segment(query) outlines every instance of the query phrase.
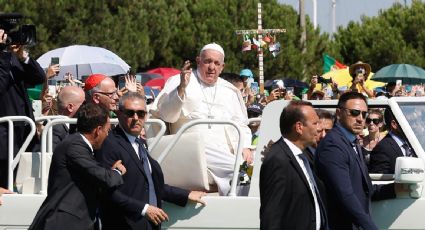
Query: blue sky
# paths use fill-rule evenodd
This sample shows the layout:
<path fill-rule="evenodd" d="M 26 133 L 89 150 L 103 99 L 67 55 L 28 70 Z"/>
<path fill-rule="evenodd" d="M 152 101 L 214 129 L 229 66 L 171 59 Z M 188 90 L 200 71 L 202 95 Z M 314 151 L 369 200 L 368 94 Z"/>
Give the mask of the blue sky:
<path fill-rule="evenodd" d="M 392 6 L 396 2 L 403 4 L 405 3 L 405 0 L 336 0 L 336 25 L 345 27 L 349 21 L 360 21 L 361 15 L 371 16 L 377 16 L 380 9 L 386 9 Z M 317 0 L 317 19 L 318 25 L 321 29 L 322 32 L 332 33 L 332 0 Z M 310 17 L 313 23 L 313 0 L 305 0 L 305 6 L 306 12 Z M 298 0 L 279 0 L 279 2 L 293 6 L 298 12 L 299 5 Z M 409 6 L 412 0 L 406 0 L 406 1 Z"/>

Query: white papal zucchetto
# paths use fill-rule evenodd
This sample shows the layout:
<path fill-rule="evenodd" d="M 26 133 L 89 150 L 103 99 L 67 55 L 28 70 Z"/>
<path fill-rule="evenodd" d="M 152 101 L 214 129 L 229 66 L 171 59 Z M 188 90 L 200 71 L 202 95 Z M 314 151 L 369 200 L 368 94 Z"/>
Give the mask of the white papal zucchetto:
<path fill-rule="evenodd" d="M 224 57 L 225 55 L 224 50 L 221 46 L 216 43 L 211 43 L 206 45 L 201 49 L 200 54 L 205 50 L 214 50 L 220 52 L 223 56 Z"/>

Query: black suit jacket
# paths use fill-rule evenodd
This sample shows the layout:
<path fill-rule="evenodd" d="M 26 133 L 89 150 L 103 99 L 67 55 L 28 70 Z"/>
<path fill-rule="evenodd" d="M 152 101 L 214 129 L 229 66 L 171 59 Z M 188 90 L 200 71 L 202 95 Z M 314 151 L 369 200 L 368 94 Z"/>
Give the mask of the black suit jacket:
<path fill-rule="evenodd" d="M 371 217 L 370 212 L 371 205 L 369 201 L 374 200 L 395 198 L 394 185 L 392 184 L 382 186 L 372 185 L 366 166 L 357 155 L 350 142 L 344 135 L 339 125 L 334 127 L 320 143 L 316 151 L 316 165 L 319 176 L 325 184 L 328 195 L 328 207 L 329 227 L 332 229 L 359 229 L 359 227 L 366 229 L 378 229 Z"/>
<path fill-rule="evenodd" d="M 370 165 L 369 165 L 371 173 L 379 173 L 394 174 L 395 168 L 395 164 L 396 158 L 404 156 L 402 151 L 396 141 L 392 138 L 390 134 L 387 134 L 375 147 L 372 151 L 370 155 Z"/>
<path fill-rule="evenodd" d="M 121 159 L 128 172 L 123 176 L 124 184 L 117 189 L 111 196 L 106 198 L 101 207 L 102 229 L 147 229 L 147 224 L 151 225 L 155 229 L 160 229 L 141 215 L 144 206 L 148 203 L 149 199 L 148 181 L 143 166 L 142 161 L 138 158 L 137 154 L 123 131 L 118 125 L 111 132 L 104 142 L 100 151 L 96 152 L 97 159 L 107 168 L 116 161 Z M 158 202 L 158 207 L 161 207 L 161 199 L 182 206 L 186 205 L 188 198 L 189 191 L 164 184 L 164 180 L 161 168 L 157 161 L 152 158 L 148 155 L 149 160 L 152 170 L 152 178 L 155 186 L 155 190 Z"/>
<path fill-rule="evenodd" d="M 46 229 L 52 230 L 57 229 L 93 229 L 99 199 L 98 199 L 100 192 L 110 192 L 123 182 L 120 174 L 116 171 L 102 167 L 95 159 L 90 148 L 78 132 L 71 135 L 58 145 L 53 154 L 49 175 L 48 188 L 48 195 L 39 210 L 30 228 L 35 230 Z"/>
<path fill-rule="evenodd" d="M 28 64 L 20 62 L 16 56 L 8 52 L 0 52 L 0 117 L 9 116 L 26 116 L 31 118 L 34 120 L 33 110 L 27 92 L 26 87 L 43 83 L 45 79 L 45 73 L 38 63 L 30 57 Z M 15 153 L 19 150 L 30 130 L 29 126 L 19 122 L 15 122 L 14 129 L 15 133 L 14 134 L 15 145 L 14 149 Z M 8 130 L 7 123 L 0 123 L 0 147 L 3 149 L 0 152 L 0 160 L 6 160 L 8 156 Z M 33 146 L 34 142 L 29 148 Z"/>
<path fill-rule="evenodd" d="M 313 197 L 307 180 L 302 170 L 289 147 L 282 138 L 271 146 L 270 151 L 266 153 L 260 172 L 260 198 L 261 202 L 260 213 L 260 228 L 269 230 L 272 229 L 298 229 L 303 230 L 312 229 L 316 229 L 315 206 Z M 326 227 L 326 220 L 321 220 L 324 221 Z"/>
<path fill-rule="evenodd" d="M 53 149 L 63 140 L 64 140 L 67 135 L 68 137 L 69 131 L 69 130 L 66 124 L 56 124 L 58 125 L 54 125 L 52 129 L 52 139 Z"/>

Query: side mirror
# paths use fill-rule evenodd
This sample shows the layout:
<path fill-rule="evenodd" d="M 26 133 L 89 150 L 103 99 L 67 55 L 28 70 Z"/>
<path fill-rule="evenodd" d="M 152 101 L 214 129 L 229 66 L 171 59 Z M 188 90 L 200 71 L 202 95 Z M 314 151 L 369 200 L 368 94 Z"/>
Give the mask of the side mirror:
<path fill-rule="evenodd" d="M 424 181 L 425 177 L 425 166 L 423 160 L 419 158 L 409 157 L 399 157 L 396 159 L 395 170 L 395 183 L 407 183 L 409 184 L 414 183 L 418 183 Z"/>

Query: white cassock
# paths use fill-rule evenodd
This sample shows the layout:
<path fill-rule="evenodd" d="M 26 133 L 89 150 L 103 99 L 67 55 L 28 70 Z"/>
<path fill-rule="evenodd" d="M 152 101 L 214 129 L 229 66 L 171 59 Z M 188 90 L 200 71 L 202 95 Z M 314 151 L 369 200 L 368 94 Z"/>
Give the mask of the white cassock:
<path fill-rule="evenodd" d="M 251 132 L 248 125 L 246 108 L 240 93 L 231 83 L 219 78 L 214 86 L 207 86 L 198 79 L 199 72 L 192 72 L 189 83 L 186 89 L 184 98 L 180 98 L 177 92 L 177 87 L 180 83 L 180 75 L 173 76 L 167 81 L 156 102 L 158 111 L 157 115 L 165 121 L 171 123 L 171 133 L 176 133 L 181 126 L 194 119 L 211 119 L 230 120 L 238 124 L 242 131 L 242 144 L 245 149 L 251 147 Z M 239 138 L 236 130 L 233 126 L 225 125 L 197 125 L 188 130 L 200 132 L 203 134 L 205 144 L 207 165 L 210 173 L 217 185 L 220 195 L 227 195 L 230 190 L 230 182 L 233 175 L 235 160 L 235 155 Z"/>

